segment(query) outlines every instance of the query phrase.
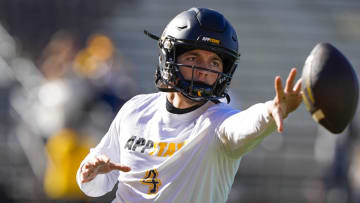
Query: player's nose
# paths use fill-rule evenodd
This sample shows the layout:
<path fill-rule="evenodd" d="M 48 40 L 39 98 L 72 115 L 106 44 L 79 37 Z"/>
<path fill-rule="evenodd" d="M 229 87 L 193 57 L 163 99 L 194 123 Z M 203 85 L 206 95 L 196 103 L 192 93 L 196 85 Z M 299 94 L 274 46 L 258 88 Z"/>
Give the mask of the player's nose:
<path fill-rule="evenodd" d="M 194 71 L 194 77 L 197 81 L 204 82 L 205 82 L 206 78 L 208 74 L 208 72 L 206 70 L 196 69 Z"/>

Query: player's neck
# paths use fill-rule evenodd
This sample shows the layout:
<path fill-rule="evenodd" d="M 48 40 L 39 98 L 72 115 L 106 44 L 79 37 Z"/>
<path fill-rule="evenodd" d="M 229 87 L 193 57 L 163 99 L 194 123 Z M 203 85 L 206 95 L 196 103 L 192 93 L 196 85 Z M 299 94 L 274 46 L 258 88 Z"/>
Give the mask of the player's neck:
<path fill-rule="evenodd" d="M 192 99 L 187 98 L 180 93 L 178 92 L 170 92 L 168 93 L 167 94 L 167 98 L 170 103 L 176 108 L 181 109 L 186 109 L 200 104 L 204 102 L 199 102 L 191 100 Z"/>

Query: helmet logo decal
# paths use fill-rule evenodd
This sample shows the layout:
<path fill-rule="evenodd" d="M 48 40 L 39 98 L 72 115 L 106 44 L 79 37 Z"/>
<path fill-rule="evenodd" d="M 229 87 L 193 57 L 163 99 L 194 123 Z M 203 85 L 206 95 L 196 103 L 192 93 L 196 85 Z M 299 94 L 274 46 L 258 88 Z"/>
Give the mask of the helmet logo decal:
<path fill-rule="evenodd" d="M 219 45 L 220 44 L 220 40 L 208 37 L 201 37 L 201 41 L 209 43 L 211 43 Z"/>

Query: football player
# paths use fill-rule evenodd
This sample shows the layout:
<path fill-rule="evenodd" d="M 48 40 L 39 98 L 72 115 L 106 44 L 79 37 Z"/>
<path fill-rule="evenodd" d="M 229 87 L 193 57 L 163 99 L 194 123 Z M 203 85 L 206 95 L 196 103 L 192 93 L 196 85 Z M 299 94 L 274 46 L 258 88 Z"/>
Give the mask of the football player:
<path fill-rule="evenodd" d="M 218 101 L 222 98 L 230 99 L 227 93 L 233 75 L 236 69 L 239 56 L 237 35 L 233 27 L 223 15 L 216 11 L 204 8 L 192 8 L 182 12 L 169 22 L 160 38 L 148 33 L 148 35 L 157 40 L 159 47 L 159 64 L 156 71 L 155 85 L 160 91 L 156 93 L 139 95 L 128 101 L 121 109 L 112 123 L 108 131 L 97 146 L 91 150 L 80 166 L 77 175 L 77 181 L 82 191 L 90 196 L 100 196 L 112 190 L 115 184 L 119 182 L 114 202 L 189 202 L 226 202 L 230 190 L 243 155 L 256 147 L 267 136 L 277 128 L 278 132 L 283 132 L 283 120 L 301 104 L 301 80 L 295 83 L 296 69 L 291 69 L 284 89 L 280 77 L 276 77 L 274 85 L 276 94 L 273 99 L 263 103 L 258 103 L 243 111 L 232 108 L 228 104 Z"/>

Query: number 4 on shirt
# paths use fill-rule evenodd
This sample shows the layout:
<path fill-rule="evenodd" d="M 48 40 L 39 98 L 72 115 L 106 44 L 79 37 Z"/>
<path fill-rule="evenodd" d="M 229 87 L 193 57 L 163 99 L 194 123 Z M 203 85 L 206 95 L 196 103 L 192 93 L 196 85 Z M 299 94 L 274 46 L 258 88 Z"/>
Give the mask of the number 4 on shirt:
<path fill-rule="evenodd" d="M 149 186 L 148 194 L 156 194 L 158 192 L 159 188 L 161 185 L 161 180 L 157 178 L 158 176 L 158 171 L 155 169 L 150 170 L 146 171 L 146 173 L 143 179 L 140 180 L 141 183 Z"/>

